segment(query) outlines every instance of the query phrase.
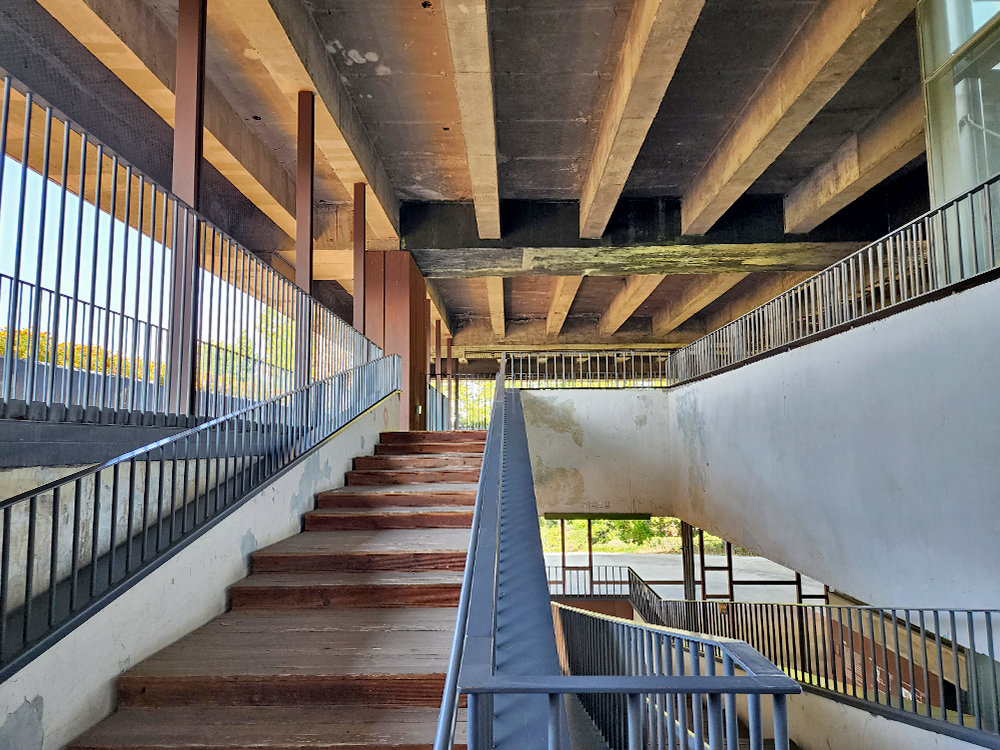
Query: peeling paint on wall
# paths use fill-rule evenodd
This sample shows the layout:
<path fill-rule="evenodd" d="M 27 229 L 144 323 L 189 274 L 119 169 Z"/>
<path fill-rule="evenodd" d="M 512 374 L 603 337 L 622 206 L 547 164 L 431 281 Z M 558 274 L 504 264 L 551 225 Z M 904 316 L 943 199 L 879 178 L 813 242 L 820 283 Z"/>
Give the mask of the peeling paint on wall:
<path fill-rule="evenodd" d="M 524 414 L 526 420 L 532 427 L 547 428 L 557 433 L 569 434 L 576 444 L 581 447 L 583 446 L 583 430 L 574 416 L 576 410 L 574 401 L 571 399 L 561 403 L 550 403 L 539 400 L 523 402 Z"/>
<path fill-rule="evenodd" d="M 704 496 L 706 484 L 706 470 L 704 421 L 694 389 L 687 389 L 676 398 L 676 420 L 683 439 L 684 447 L 684 457 L 688 464 L 688 489 L 691 507 L 699 512 L 704 512 Z"/>
<path fill-rule="evenodd" d="M 582 474 L 576 468 L 547 467 L 538 455 L 533 462 L 533 476 L 535 484 L 536 499 L 548 506 L 577 506 L 582 502 L 585 492 L 585 486 Z"/>
<path fill-rule="evenodd" d="M 25 700 L 18 708 L 7 715 L 6 719 L 0 729 L 0 750 L 41 750 L 44 739 L 44 731 L 42 723 L 43 709 L 43 696 L 36 696 L 31 702 Z"/>

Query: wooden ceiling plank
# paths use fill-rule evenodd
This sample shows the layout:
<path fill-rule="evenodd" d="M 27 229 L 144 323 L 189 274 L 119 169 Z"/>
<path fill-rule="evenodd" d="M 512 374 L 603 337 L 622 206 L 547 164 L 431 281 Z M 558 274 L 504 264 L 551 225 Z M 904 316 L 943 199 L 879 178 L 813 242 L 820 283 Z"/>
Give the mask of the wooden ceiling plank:
<path fill-rule="evenodd" d="M 657 336 L 665 336 L 724 294 L 749 275 L 745 273 L 721 273 L 717 274 L 707 274 L 695 280 L 677 297 L 654 314 L 652 323 L 653 333 Z"/>
<path fill-rule="evenodd" d="M 704 4 L 704 0 L 638 0 L 633 8 L 620 52 L 607 104 L 603 114 L 591 163 L 582 191 L 580 206 L 580 236 L 584 238 L 601 238 L 620 196 Z"/>
<path fill-rule="evenodd" d="M 860 132 L 851 136 L 830 159 L 821 165 L 787 194 L 784 199 L 785 233 L 808 233 L 869 190 L 925 152 L 925 112 L 921 87 L 916 86 L 891 105 Z"/>
<path fill-rule="evenodd" d="M 710 315 L 704 317 L 705 331 L 711 333 L 770 301 L 781 294 L 815 275 L 812 271 L 796 271 L 794 272 L 778 272 L 754 274 L 744 285 L 749 287 L 744 293 L 742 287 L 734 292 L 735 297 L 724 304 Z"/>
<path fill-rule="evenodd" d="M 557 337 L 561 331 L 584 277 L 580 276 L 562 276 L 556 278 L 556 283 L 546 321 L 546 335 L 550 337 Z"/>
<path fill-rule="evenodd" d="M 451 53 L 451 58 L 474 201 L 479 237 L 483 239 L 500 239 L 499 195 L 494 102 L 486 0 L 445 0 L 443 5 Z"/>
<path fill-rule="evenodd" d="M 686 235 L 704 235 L 782 152 L 913 10 L 917 0 L 830 0 L 817 9 L 781 55 L 689 187 L 682 200 L 682 233 Z"/>
<path fill-rule="evenodd" d="M 616 332 L 635 311 L 652 293 L 663 280 L 666 275 L 633 275 L 626 278 L 621 289 L 600 319 L 598 328 L 601 335 L 610 335 Z"/>

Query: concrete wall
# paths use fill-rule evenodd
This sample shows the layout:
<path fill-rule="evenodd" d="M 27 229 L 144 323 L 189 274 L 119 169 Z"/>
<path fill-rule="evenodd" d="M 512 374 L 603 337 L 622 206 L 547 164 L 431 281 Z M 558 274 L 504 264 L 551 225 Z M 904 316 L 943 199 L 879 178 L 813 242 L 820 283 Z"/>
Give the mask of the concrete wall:
<path fill-rule="evenodd" d="M 1000 599 L 1000 521 L 1000 325 L 1000 282 L 992 282 L 700 382 L 666 391 L 542 391 L 522 394 L 538 498 L 542 511 L 641 512 L 676 516 L 865 601 L 887 606 L 976 608 L 996 606 Z"/>
<path fill-rule="evenodd" d="M 0 686 L 0 710 L 7 719 L 0 726 L 0 747 L 21 750 L 58 750 L 112 711 L 114 707 L 117 675 L 227 610 L 227 587 L 247 575 L 250 553 L 300 531 L 302 514 L 313 507 L 316 492 L 341 486 L 354 456 L 372 454 L 380 431 L 399 429 L 399 393 L 380 402 L 284 473 L 218 525 L 184 549 Z"/>

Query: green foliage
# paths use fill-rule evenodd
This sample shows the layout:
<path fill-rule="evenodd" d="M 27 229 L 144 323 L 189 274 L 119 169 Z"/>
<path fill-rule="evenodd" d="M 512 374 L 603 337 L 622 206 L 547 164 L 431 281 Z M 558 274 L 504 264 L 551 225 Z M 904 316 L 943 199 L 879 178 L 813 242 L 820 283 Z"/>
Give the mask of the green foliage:
<path fill-rule="evenodd" d="M 647 520 L 592 519 L 593 552 L 681 554 L 680 520 L 672 517 L 655 517 Z M 566 520 L 565 525 L 566 552 L 587 552 L 587 520 Z M 540 530 L 544 552 L 559 553 L 562 547 L 562 532 L 559 520 L 540 518 Z M 725 555 L 725 540 L 706 533 L 704 537 L 706 555 Z M 733 551 L 736 556 L 753 556 L 747 550 L 734 545 Z M 699 536 L 695 532 L 694 549 L 698 554 Z"/>

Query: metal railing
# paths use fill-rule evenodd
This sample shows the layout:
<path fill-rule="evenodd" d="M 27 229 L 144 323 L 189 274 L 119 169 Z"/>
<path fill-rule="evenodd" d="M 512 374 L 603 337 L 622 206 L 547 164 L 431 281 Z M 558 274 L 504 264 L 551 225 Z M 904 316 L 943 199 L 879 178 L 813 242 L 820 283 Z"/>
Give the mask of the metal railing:
<path fill-rule="evenodd" d="M 199 426 L 0 502 L 0 681 L 10 675 L 169 556 L 217 522 L 281 470 L 400 387 L 401 360 L 394 356 L 379 359 L 211 420 Z"/>
<path fill-rule="evenodd" d="M 939 293 L 998 268 L 997 234 L 1000 230 L 1000 176 L 996 176 L 841 260 L 757 308 L 676 352 L 624 351 L 567 351 L 508 353 L 508 378 L 517 382 L 519 388 L 600 388 L 669 387 L 733 367 L 771 352 L 861 323 Z"/>
<path fill-rule="evenodd" d="M 479 485 L 453 643 L 434 746 L 435 750 L 453 748 L 460 693 L 468 696 L 468 747 L 474 750 L 492 748 L 505 716 L 517 715 L 521 747 L 544 746 L 556 750 L 567 742 L 564 695 L 578 695 L 614 749 L 633 750 L 643 747 L 719 750 L 738 746 L 736 695 L 748 695 L 750 732 L 756 748 L 761 746 L 760 695 L 773 695 L 775 748 L 788 750 L 786 696 L 800 691 L 800 686 L 746 644 L 641 625 L 558 606 L 556 611 L 559 663 L 564 673 L 540 674 L 537 668 L 498 669 L 501 659 L 507 665 L 512 652 L 498 652 L 499 620 L 515 609 L 518 620 L 531 619 L 535 639 L 544 639 L 535 609 L 549 607 L 537 521 L 523 420 L 516 394 L 505 391 L 502 367 L 498 378 Z M 525 566 L 524 554 L 537 556 L 539 587 L 535 587 L 531 571 L 519 569 L 514 577 L 509 568 Z M 510 699 L 547 697 L 547 710 L 539 717 L 531 700 L 512 707 Z M 521 652 L 529 646 L 522 641 L 514 651 Z M 534 528 L 534 543 L 525 539 Z M 510 743 L 509 726 L 503 733 Z M 746 674 L 734 675 L 738 666 Z"/>
<path fill-rule="evenodd" d="M 629 597 L 629 568 L 624 566 L 612 566 L 596 565 L 592 568 L 588 566 L 576 566 L 546 565 L 546 572 L 550 595 L 555 596 L 604 597 L 625 598 Z"/>
<path fill-rule="evenodd" d="M 0 399 L 7 417 L 138 424 L 153 424 L 156 415 L 173 414 L 215 417 L 381 357 L 380 349 L 202 217 L 13 78 L 5 76 L 0 103 Z"/>
<path fill-rule="evenodd" d="M 1000 644 L 994 634 L 1000 610 L 900 609 L 854 606 L 688 601 L 663 600 L 637 576 L 631 574 L 631 604 L 645 621 L 664 626 L 746 641 L 806 687 L 916 725 L 987 747 L 1000 747 L 1000 664 L 995 660 Z"/>

